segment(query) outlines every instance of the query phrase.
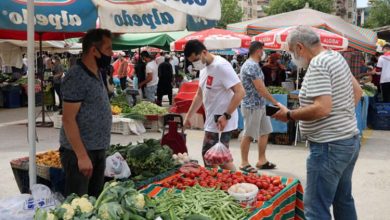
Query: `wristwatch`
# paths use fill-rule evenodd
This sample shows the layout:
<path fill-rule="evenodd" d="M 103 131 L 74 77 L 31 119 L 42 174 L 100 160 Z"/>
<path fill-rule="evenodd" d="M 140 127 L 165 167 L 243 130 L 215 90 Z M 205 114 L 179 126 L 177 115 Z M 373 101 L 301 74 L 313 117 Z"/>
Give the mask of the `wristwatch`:
<path fill-rule="evenodd" d="M 231 119 L 231 115 L 226 112 L 222 114 L 225 116 L 226 120 L 227 120 Z"/>
<path fill-rule="evenodd" d="M 293 119 L 291 117 L 291 113 L 290 109 L 287 113 L 287 118 L 289 121 L 293 121 Z"/>

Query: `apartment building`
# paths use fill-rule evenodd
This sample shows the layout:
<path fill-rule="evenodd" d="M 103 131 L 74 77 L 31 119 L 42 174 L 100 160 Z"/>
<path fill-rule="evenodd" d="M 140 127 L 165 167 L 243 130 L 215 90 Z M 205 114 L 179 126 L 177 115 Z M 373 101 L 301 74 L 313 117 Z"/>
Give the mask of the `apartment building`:
<path fill-rule="evenodd" d="M 268 5 L 269 4 L 269 0 L 239 0 L 239 7 L 240 5 L 244 13 L 243 18 L 242 20 L 244 21 L 258 18 L 265 17 L 266 15 L 263 8 L 264 5 Z"/>
<path fill-rule="evenodd" d="M 357 1 L 355 0 L 335 0 L 334 5 L 335 3 L 335 9 L 334 13 L 338 16 L 339 16 L 348 22 L 356 25 L 357 23 L 357 18 L 358 14 L 357 9 Z"/>

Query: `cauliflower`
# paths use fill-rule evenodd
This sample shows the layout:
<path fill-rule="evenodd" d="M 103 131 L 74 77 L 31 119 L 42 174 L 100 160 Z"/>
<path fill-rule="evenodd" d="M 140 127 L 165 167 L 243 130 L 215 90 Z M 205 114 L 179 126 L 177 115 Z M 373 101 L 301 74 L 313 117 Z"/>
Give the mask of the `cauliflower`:
<path fill-rule="evenodd" d="M 71 220 L 73 217 L 75 213 L 75 212 L 71 205 L 66 203 L 65 203 L 60 207 L 66 210 L 63 216 L 63 219 L 66 220 Z"/>
<path fill-rule="evenodd" d="M 145 202 L 144 195 L 140 193 L 141 194 L 136 195 L 134 199 L 135 199 L 135 203 L 134 203 L 136 208 L 139 209 L 143 209 L 145 205 Z"/>
<path fill-rule="evenodd" d="M 87 198 L 83 197 L 81 198 L 75 198 L 71 203 L 72 208 L 75 210 L 77 210 L 79 208 L 82 213 L 89 213 L 93 211 L 93 206 Z"/>
<path fill-rule="evenodd" d="M 54 214 L 50 213 L 48 213 L 47 216 L 46 220 L 57 220 L 57 218 Z"/>
<path fill-rule="evenodd" d="M 98 217 L 102 219 L 103 220 L 120 220 L 122 217 L 124 213 L 124 212 L 120 204 L 116 202 L 111 202 L 109 203 L 105 203 L 101 205 L 98 211 Z"/>

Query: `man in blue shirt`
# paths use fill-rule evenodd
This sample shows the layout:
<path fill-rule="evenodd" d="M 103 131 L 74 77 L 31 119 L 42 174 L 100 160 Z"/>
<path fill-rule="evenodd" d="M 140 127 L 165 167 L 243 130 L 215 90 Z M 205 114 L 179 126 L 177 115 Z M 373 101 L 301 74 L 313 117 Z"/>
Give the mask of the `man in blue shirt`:
<path fill-rule="evenodd" d="M 272 131 L 272 126 L 269 118 L 266 114 L 265 107 L 265 99 L 269 100 L 272 104 L 277 105 L 277 102 L 268 91 L 264 83 L 264 76 L 259 65 L 259 63 L 263 54 L 263 43 L 259 42 L 252 42 L 252 43 L 249 49 L 249 59 L 245 62 L 241 68 L 240 76 L 246 93 L 241 105 L 244 118 L 244 126 L 243 137 L 241 143 L 241 163 L 240 170 L 247 172 L 257 172 L 257 169 L 251 166 L 248 160 L 248 156 L 250 144 L 253 140 L 253 139 L 258 140 L 258 146 L 259 154 L 256 166 L 259 169 L 272 169 L 277 167 L 266 159 L 265 152 L 268 141 L 268 136 Z"/>

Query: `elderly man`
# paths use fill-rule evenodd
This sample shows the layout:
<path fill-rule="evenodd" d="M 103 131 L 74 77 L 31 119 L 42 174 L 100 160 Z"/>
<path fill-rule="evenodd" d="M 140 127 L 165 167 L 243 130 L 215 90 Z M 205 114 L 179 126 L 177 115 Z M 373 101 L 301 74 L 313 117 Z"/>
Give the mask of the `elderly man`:
<path fill-rule="evenodd" d="M 352 190 L 352 184 L 351 179 L 355 164 L 359 154 L 360 146 L 359 132 L 355 115 L 355 106 L 361 98 L 362 92 L 359 85 L 353 76 L 344 58 L 337 52 L 324 49 L 321 45 L 318 35 L 309 27 L 299 26 L 288 37 L 289 50 L 295 63 L 300 67 L 308 67 L 299 96 L 301 108 L 290 110 L 278 103 L 280 110 L 273 117 L 282 121 L 299 120 L 301 133 L 304 138 L 309 142 L 310 153 L 307 162 L 307 184 L 304 199 L 306 220 L 331 220 L 330 206 L 333 205 L 334 219 L 353 220 L 357 219 Z"/>

